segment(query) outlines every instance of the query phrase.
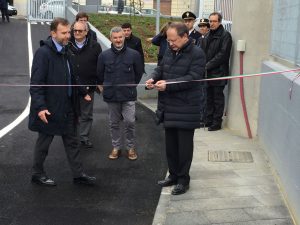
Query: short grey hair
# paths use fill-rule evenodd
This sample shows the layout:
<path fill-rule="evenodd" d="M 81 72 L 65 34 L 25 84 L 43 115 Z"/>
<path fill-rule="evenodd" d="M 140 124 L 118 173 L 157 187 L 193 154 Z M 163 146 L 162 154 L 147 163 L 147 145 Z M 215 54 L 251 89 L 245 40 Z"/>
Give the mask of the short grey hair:
<path fill-rule="evenodd" d="M 112 35 L 112 33 L 116 33 L 123 32 L 123 29 L 120 27 L 113 27 L 110 31 L 110 38 Z"/>

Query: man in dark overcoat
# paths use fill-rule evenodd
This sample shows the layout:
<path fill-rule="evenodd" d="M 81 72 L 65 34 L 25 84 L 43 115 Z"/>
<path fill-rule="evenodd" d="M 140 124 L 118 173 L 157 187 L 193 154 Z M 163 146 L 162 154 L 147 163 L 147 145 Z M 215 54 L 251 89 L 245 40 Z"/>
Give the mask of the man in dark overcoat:
<path fill-rule="evenodd" d="M 44 170 L 44 162 L 48 153 L 49 147 L 55 135 L 61 136 L 63 141 L 68 160 L 73 174 L 73 182 L 77 184 L 93 184 L 96 178 L 86 175 L 83 170 L 81 161 L 79 157 L 79 144 L 77 132 L 78 108 L 79 105 L 77 87 L 73 85 L 77 84 L 77 78 L 73 75 L 68 51 L 66 49 L 70 36 L 70 26 L 68 20 L 61 18 L 55 18 L 50 25 L 50 32 L 51 36 L 46 40 L 40 42 L 41 46 L 36 52 L 32 64 L 30 88 L 31 102 L 29 120 L 29 129 L 38 132 L 38 138 L 35 145 L 34 154 L 32 182 L 40 185 L 51 186 L 56 186 L 55 181 L 47 176 Z M 90 100 L 90 96 L 86 95 L 86 100 Z"/>
<path fill-rule="evenodd" d="M 122 136 L 121 132 L 123 131 L 124 135 L 124 142 L 127 153 L 128 160 L 135 160 L 138 158 L 135 146 L 135 102 L 137 98 L 137 91 L 136 87 L 142 78 L 143 70 L 143 66 L 140 54 L 136 51 L 126 46 L 125 41 L 125 36 L 122 27 L 113 27 L 110 32 L 111 48 L 104 51 L 99 55 L 97 66 L 97 73 L 99 88 L 103 90 L 103 100 L 108 104 L 109 122 L 110 131 L 113 149 L 109 155 L 109 159 L 114 160 L 118 159 L 121 154 L 121 144 Z M 122 128 L 121 124 L 122 120 L 124 125 Z"/>
<path fill-rule="evenodd" d="M 154 88 L 165 94 L 159 95 L 157 116 L 159 122 L 163 123 L 165 130 L 165 134 L 166 152 L 169 170 L 169 176 L 164 180 L 158 182 L 159 185 L 163 187 L 175 185 L 171 194 L 176 195 L 185 193 L 189 188 L 190 179 L 189 172 L 193 156 L 193 139 L 195 129 L 200 127 L 201 101 L 201 83 L 194 80 L 199 80 L 203 79 L 205 67 L 205 57 L 204 53 L 201 49 L 194 45 L 192 40 L 188 36 L 188 28 L 182 23 L 171 23 L 167 31 L 167 39 L 169 46 L 163 58 L 161 65 L 157 67 L 152 75 L 152 78 L 146 81 L 146 86 L 149 90 Z"/>
<path fill-rule="evenodd" d="M 207 74 L 207 78 L 218 78 L 230 75 L 229 74 L 229 62 L 232 44 L 232 38 L 230 33 L 223 28 L 222 21 L 222 16 L 219 12 L 215 12 L 209 15 L 210 30 L 209 34 L 207 38 L 207 45 L 205 48 L 206 57 L 207 61 L 206 66 Z M 206 126 L 208 126 L 208 131 L 216 131 L 221 129 L 222 125 L 222 118 L 224 113 L 225 99 L 223 92 L 226 84 L 227 84 L 227 80 L 217 80 L 213 81 L 207 81 L 207 97 L 206 120 Z"/>
<path fill-rule="evenodd" d="M 79 77 L 81 85 L 86 85 L 83 87 L 88 94 L 91 98 L 91 101 L 86 101 L 84 97 L 80 97 L 80 106 L 79 129 L 79 134 L 81 145 L 86 148 L 92 148 L 93 145 L 89 138 L 90 132 L 92 127 L 93 117 L 94 93 L 96 89 L 97 77 L 97 63 L 98 57 L 102 50 L 100 44 L 94 40 L 88 37 L 88 31 L 89 29 L 87 23 L 78 21 L 73 24 L 73 36 L 69 42 L 73 67 L 74 74 Z"/>
<path fill-rule="evenodd" d="M 10 22 L 9 18 L 8 9 L 8 5 L 9 1 L 7 0 L 0 0 L 0 8 L 2 16 L 2 22 L 5 22 L 5 16 L 8 23 L 9 22 Z"/>

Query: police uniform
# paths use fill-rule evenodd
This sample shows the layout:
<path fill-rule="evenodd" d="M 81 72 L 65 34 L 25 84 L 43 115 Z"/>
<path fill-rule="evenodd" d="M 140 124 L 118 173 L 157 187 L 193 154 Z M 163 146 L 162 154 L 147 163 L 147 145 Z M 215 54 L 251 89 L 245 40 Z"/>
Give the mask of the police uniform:
<path fill-rule="evenodd" d="M 187 11 L 182 14 L 182 19 L 185 20 L 194 20 L 196 19 L 196 15 L 193 12 Z M 196 44 L 198 39 L 201 35 L 197 30 L 193 29 L 189 34 L 189 37 L 193 39 L 194 44 Z"/>
<path fill-rule="evenodd" d="M 199 32 L 200 34 L 200 36 L 198 40 L 197 41 L 197 46 L 200 46 L 205 52 L 207 45 L 207 38 L 209 34 L 209 30 L 207 33 L 203 35 Z M 210 27 L 209 20 L 205 18 L 201 18 L 199 22 L 198 27 L 205 26 L 209 29 Z"/>

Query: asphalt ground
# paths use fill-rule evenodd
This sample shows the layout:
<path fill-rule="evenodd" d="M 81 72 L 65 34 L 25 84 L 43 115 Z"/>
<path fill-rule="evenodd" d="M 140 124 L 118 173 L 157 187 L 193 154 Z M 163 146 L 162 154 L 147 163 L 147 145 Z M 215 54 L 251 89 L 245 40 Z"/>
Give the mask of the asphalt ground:
<path fill-rule="evenodd" d="M 24 87 L 4 87 L 3 84 L 9 84 L 7 85 L 18 84 L 28 84 L 29 80 L 27 37 L 27 24 L 25 20 L 17 20 L 11 19 L 11 23 L 0 23 L 0 93 L 0 110 L 1 114 L 0 119 L 0 130 L 6 125 L 14 120 L 23 110 L 27 104 L 29 92 L 28 93 L 28 88 Z"/>
<path fill-rule="evenodd" d="M 30 183 L 33 152 L 33 148 L 38 134 L 27 130 L 27 119 L 10 132 L 0 139 L 0 225 L 6 225 L 111 225 L 151 225 L 161 190 L 156 184 L 157 180 L 164 178 L 167 168 L 165 157 L 162 129 L 154 124 L 153 113 L 143 106 L 137 105 L 137 118 L 136 127 L 137 141 L 136 145 L 139 158 L 135 161 L 130 161 L 123 155 L 117 160 L 109 160 L 107 156 L 112 148 L 109 134 L 106 105 L 102 100 L 102 96 L 95 95 L 95 101 L 94 120 L 91 139 L 94 145 L 93 149 L 81 149 L 81 156 L 86 173 L 97 177 L 96 186 L 80 186 L 72 184 L 72 177 L 60 137 L 55 137 L 45 163 L 45 169 L 50 177 L 54 178 L 58 185 L 52 188 L 38 186 Z M 0 106 L 5 103 L 6 111 L 17 104 L 18 108 L 13 115 L 9 115 L 0 107 L 1 129 L 11 121 L 26 106 L 28 99 L 28 88 L 8 89 L 4 92 L 1 86 Z M 3 51 L 1 53 L 0 61 L 1 71 L 11 71 L 11 77 L 5 76 L 1 72 L 0 82 L 14 82 L 15 76 L 23 72 L 24 80 L 16 80 L 20 82 L 28 80 L 25 75 L 28 71 L 25 66 L 28 61 L 25 54 L 18 53 L 15 58 L 24 68 L 14 70 L 3 61 Z M 15 36 L 23 42 L 24 46 L 17 46 L 27 52 L 27 41 L 26 22 L 21 20 L 12 20 L 11 24 L 5 24 L 7 30 L 5 36 Z M 47 35 L 47 29 L 39 30 L 38 26 L 43 25 L 32 25 L 33 42 Z M 7 43 L 3 45 L 1 29 L 1 48 L 13 48 L 11 44 L 12 39 L 6 39 Z M 3 91 L 6 97 L 4 102 Z M 7 50 L 3 50 L 10 54 Z"/>

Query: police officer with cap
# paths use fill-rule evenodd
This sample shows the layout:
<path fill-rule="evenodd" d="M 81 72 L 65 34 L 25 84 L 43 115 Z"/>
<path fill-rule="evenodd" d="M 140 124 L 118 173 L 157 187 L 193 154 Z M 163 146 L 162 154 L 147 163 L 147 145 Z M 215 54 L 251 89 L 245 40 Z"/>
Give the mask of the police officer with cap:
<path fill-rule="evenodd" d="M 187 27 L 189 31 L 189 37 L 192 38 L 194 43 L 196 44 L 198 39 L 201 35 L 200 34 L 197 30 L 194 29 L 194 25 L 196 17 L 196 16 L 193 12 L 189 11 L 187 11 L 182 14 L 182 18 L 184 23 Z"/>
<path fill-rule="evenodd" d="M 200 46 L 205 52 L 205 50 L 207 43 L 207 38 L 209 34 L 210 28 L 209 20 L 205 18 L 201 18 L 203 19 L 200 19 L 199 24 L 198 24 L 200 36 L 198 40 L 197 41 L 197 45 Z"/>

